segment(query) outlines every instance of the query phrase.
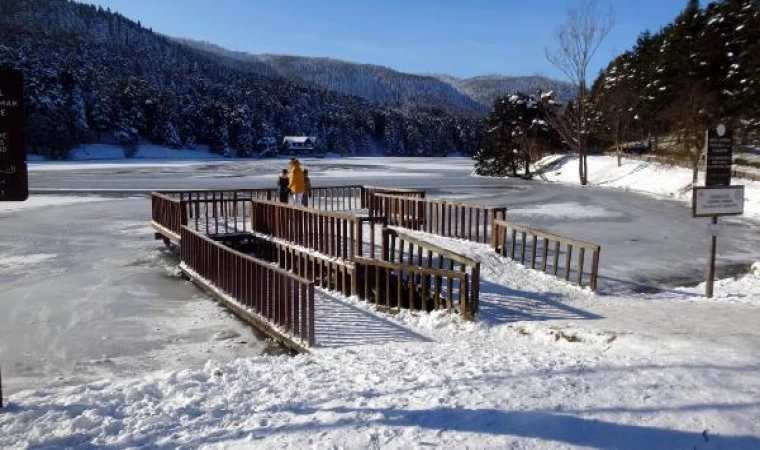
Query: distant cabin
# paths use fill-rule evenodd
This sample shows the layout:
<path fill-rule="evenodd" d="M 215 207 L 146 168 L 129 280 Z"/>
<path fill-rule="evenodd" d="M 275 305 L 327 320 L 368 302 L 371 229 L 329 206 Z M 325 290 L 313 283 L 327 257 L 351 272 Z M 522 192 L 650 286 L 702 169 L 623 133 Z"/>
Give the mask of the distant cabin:
<path fill-rule="evenodd" d="M 311 154 L 316 153 L 317 142 L 317 138 L 312 136 L 287 136 L 283 138 L 282 146 L 283 152 L 293 154 Z"/>

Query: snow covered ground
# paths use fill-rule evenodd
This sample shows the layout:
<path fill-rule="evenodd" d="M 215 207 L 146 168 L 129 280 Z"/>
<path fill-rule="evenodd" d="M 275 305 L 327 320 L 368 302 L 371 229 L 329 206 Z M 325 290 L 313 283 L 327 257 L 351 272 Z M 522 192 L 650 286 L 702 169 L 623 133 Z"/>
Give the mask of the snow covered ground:
<path fill-rule="evenodd" d="M 14 395 L 0 422 L 0 446 L 89 447 L 93 445 L 232 448 L 487 448 L 752 449 L 760 447 L 760 368 L 756 350 L 760 344 L 760 276 L 752 275 L 720 283 L 721 298 L 707 301 L 695 290 L 683 289 L 653 296 L 602 297 L 526 269 L 492 254 L 487 246 L 438 238 L 439 243 L 479 259 L 483 264 L 482 320 L 474 323 L 440 313 L 384 315 L 353 299 L 336 300 L 426 339 L 408 339 L 377 344 L 322 347 L 310 356 L 256 356 L 225 363 L 211 361 L 200 367 L 152 373 L 146 377 L 98 381 L 71 387 L 24 392 Z"/>
<path fill-rule="evenodd" d="M 689 169 L 643 161 L 624 159 L 618 168 L 616 156 L 608 156 L 590 155 L 588 159 L 588 180 L 591 185 L 637 191 L 643 193 L 679 200 L 691 204 L 692 173 Z M 559 157 L 552 155 L 539 162 L 537 166 L 550 164 L 551 168 L 544 175 L 548 181 L 579 184 L 578 165 L 578 157 Z M 734 178 L 732 185 L 745 185 L 745 216 L 752 219 L 760 220 L 760 183 L 739 178 Z M 704 173 L 700 172 L 698 185 L 704 185 Z"/>
<path fill-rule="evenodd" d="M 319 295 L 330 314 L 346 317 L 346 329 L 320 329 L 324 342 L 312 356 L 262 356 L 259 342 L 234 335 L 242 331 L 200 292 L 170 276 L 176 263 L 162 256 L 147 227 L 148 199 L 120 199 L 0 212 L 0 226 L 19 238 L 0 242 L 0 307 L 0 361 L 12 387 L 7 409 L 0 413 L 0 447 L 89 448 L 93 446 L 215 448 L 483 448 L 760 449 L 760 267 L 717 282 L 715 300 L 702 298 L 703 286 L 676 287 L 671 271 L 692 264 L 701 271 L 703 249 L 690 247 L 700 233 L 678 196 L 659 191 L 651 198 L 615 190 L 509 180 L 469 179 L 471 160 L 352 159 L 311 163 L 316 172 L 333 172 L 327 183 L 373 182 L 361 172 L 397 173 L 381 181 L 430 187 L 434 195 L 453 195 L 472 201 L 510 206 L 510 218 L 601 243 L 607 284 L 626 274 L 637 277 L 655 270 L 671 282 L 655 290 L 621 293 L 613 288 L 598 295 L 526 269 L 491 252 L 486 246 L 436 237 L 436 242 L 482 261 L 481 317 L 477 323 L 442 314 L 381 314 L 356 299 Z M 283 162 L 213 162 L 149 168 L 118 162 L 119 168 L 45 171 L 31 170 L 33 184 L 53 188 L 95 188 L 121 182 L 129 188 L 154 188 L 156 180 L 177 179 L 178 186 L 213 186 L 221 179 L 258 188 L 255 177 Z M 738 261 L 757 256 L 748 245 L 757 231 L 750 222 L 734 220 L 721 251 L 734 250 Z M 547 175 L 552 180 L 577 172 L 568 164 Z M 416 180 L 407 173 L 437 173 Z M 109 329 L 96 325 L 110 315 Z M 116 336 L 123 336 L 127 345 L 115 345 Z M 370 332 L 360 324 L 373 322 Z"/>

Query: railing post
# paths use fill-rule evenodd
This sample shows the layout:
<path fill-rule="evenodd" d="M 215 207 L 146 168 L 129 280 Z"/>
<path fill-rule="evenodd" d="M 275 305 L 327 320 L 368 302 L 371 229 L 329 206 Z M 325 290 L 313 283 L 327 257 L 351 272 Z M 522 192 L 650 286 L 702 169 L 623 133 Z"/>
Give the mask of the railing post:
<path fill-rule="evenodd" d="M 600 246 L 596 251 L 593 252 L 592 261 L 592 270 L 591 274 L 590 287 L 593 291 L 597 291 L 598 268 L 601 248 Z"/>
<path fill-rule="evenodd" d="M 497 226 L 496 221 L 492 219 L 491 232 L 491 246 L 495 251 L 497 248 L 498 243 L 497 236 L 497 230 L 501 231 L 500 230 L 500 224 L 497 229 Z"/>
<path fill-rule="evenodd" d="M 186 201 L 180 200 L 179 204 L 180 212 L 180 227 L 185 226 L 187 225 L 188 221 L 188 217 L 186 209 L 187 203 Z"/>
<path fill-rule="evenodd" d="M 355 246 L 354 251 L 354 255 L 359 257 L 363 256 L 363 222 L 360 217 L 356 217 L 354 220 L 355 234 L 354 232 L 355 240 L 354 244 Z"/>
<path fill-rule="evenodd" d="M 382 231 L 381 242 L 381 257 L 383 261 L 390 261 L 389 243 L 389 239 L 390 229 L 384 227 Z"/>
<path fill-rule="evenodd" d="M 316 340 L 315 335 L 315 318 L 314 295 L 314 284 L 310 283 L 307 287 L 307 299 L 309 320 L 308 327 L 308 340 L 309 346 L 314 346 Z"/>
<path fill-rule="evenodd" d="M 471 280 L 472 284 L 472 293 L 470 303 L 472 305 L 473 315 L 477 314 L 479 311 L 479 298 L 480 276 L 480 264 L 478 261 L 472 270 L 472 276 Z"/>

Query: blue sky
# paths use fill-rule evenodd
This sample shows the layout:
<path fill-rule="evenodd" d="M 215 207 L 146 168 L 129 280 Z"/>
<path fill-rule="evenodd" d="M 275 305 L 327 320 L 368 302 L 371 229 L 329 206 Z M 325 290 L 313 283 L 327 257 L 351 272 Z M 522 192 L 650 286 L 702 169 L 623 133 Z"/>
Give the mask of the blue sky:
<path fill-rule="evenodd" d="M 345 60 L 383 65 L 402 71 L 416 73 L 445 73 L 462 77 L 487 74 L 562 76 L 545 59 L 544 48 L 554 45 L 554 32 L 575 0 L 230 0 L 91 0 L 87 3 L 100 4 L 165 34 L 208 41 L 237 51 L 331 57 Z M 638 34 L 645 29 L 655 31 L 672 20 L 685 5 L 687 0 L 598 0 L 602 10 L 612 7 L 618 23 L 593 63 L 590 74 L 592 78 L 615 56 L 633 45 Z"/>

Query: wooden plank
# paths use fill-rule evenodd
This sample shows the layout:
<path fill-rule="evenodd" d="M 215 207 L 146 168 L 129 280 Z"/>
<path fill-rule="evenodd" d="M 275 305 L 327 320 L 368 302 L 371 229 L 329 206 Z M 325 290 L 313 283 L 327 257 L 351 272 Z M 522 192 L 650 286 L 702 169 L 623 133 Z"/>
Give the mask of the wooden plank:
<path fill-rule="evenodd" d="M 458 237 L 462 238 L 466 238 L 465 231 L 465 215 L 466 205 L 461 205 L 459 208 L 460 225 L 460 229 L 458 235 Z"/>
<path fill-rule="evenodd" d="M 428 276 L 425 274 L 421 274 L 421 308 L 423 311 L 427 311 L 428 295 Z"/>
<path fill-rule="evenodd" d="M 410 266 L 410 268 L 406 271 L 407 275 L 408 290 L 409 300 L 409 309 L 416 309 L 414 299 L 415 289 L 414 291 L 415 285 L 415 279 L 414 268 Z"/>
<path fill-rule="evenodd" d="M 595 292 L 597 288 L 598 270 L 600 253 L 600 249 L 593 252 L 592 261 L 592 268 L 590 283 L 590 288 Z"/>
<path fill-rule="evenodd" d="M 472 305 L 473 314 L 477 314 L 479 311 L 479 303 L 480 281 L 480 262 L 472 269 L 471 282 L 472 288 L 472 292 L 470 300 L 470 304 Z"/>
<path fill-rule="evenodd" d="M 381 299 L 380 282 L 380 274 L 381 266 L 379 265 L 374 265 L 375 269 L 375 292 L 373 297 L 373 301 L 375 304 L 379 304 Z"/>
<path fill-rule="evenodd" d="M 453 277 L 456 277 L 456 273 L 454 271 L 454 261 L 449 259 L 449 274 L 446 276 L 447 280 L 447 308 L 449 313 L 451 313 L 453 304 Z"/>
<path fill-rule="evenodd" d="M 549 242 L 548 238 L 543 238 L 542 259 L 541 271 L 546 273 L 547 266 L 548 250 L 548 246 Z"/>
<path fill-rule="evenodd" d="M 584 266 L 585 248 L 581 247 L 579 252 L 578 265 L 578 270 L 577 283 L 579 286 L 583 286 L 583 278 Z"/>
<path fill-rule="evenodd" d="M 466 213 L 468 222 L 468 226 L 467 230 L 466 239 L 471 240 L 473 240 L 473 216 L 472 211 L 473 213 L 473 208 L 471 207 L 466 208 Z"/>
<path fill-rule="evenodd" d="M 573 245 L 568 243 L 567 247 L 565 263 L 565 280 L 569 280 L 570 276 L 570 266 L 572 259 Z"/>

